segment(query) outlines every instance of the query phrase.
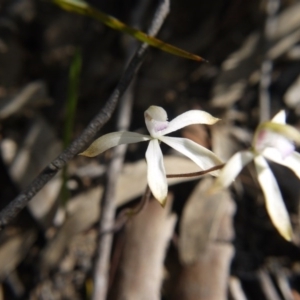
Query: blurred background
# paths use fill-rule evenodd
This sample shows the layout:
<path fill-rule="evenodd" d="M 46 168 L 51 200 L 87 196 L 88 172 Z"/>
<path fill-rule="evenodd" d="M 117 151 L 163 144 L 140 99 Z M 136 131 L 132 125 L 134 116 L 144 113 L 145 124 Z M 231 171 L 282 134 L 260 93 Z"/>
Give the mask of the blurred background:
<path fill-rule="evenodd" d="M 275 164 L 271 166 L 280 186 L 293 226 L 295 237 L 292 243 L 286 242 L 274 228 L 266 212 L 264 198 L 255 177 L 254 167 L 250 164 L 240 175 L 229 190 L 214 196 L 208 196 L 203 192 L 211 183 L 211 176 L 195 180 L 177 179 L 170 182 L 168 204 L 163 210 L 156 201 L 151 200 L 146 207 L 115 233 L 111 254 L 108 295 L 106 299 L 258 300 L 300 300 L 300 282 L 299 181 L 291 171 Z M 163 106 L 170 120 L 187 110 L 202 109 L 223 120 L 213 126 L 193 125 L 173 134 L 191 139 L 212 150 L 226 162 L 236 151 L 250 147 L 254 130 L 260 122 L 269 119 L 282 108 L 286 110 L 289 124 L 300 128 L 300 2 L 296 0 L 213 0 L 209 1 L 189 0 L 172 0 L 169 14 L 158 36 L 159 39 L 205 58 L 209 63 L 200 63 L 174 56 L 153 48 L 149 49 L 147 56 L 127 94 L 133 101 L 128 109 L 114 114 L 112 118 L 102 129 L 98 136 L 117 130 L 117 125 L 122 115 L 131 122 L 128 130 L 147 134 L 144 121 L 144 111 L 151 105 Z M 139 43 L 129 36 L 111 29 L 91 18 L 64 11 L 49 1 L 27 0 L 1 0 L 0 5 L 0 209 L 4 208 L 22 190 L 74 139 L 78 136 L 104 105 L 116 86 L 129 60 Z M 70 162 L 65 170 L 55 176 L 18 216 L 0 235 L 0 299 L 90 299 L 92 294 L 101 199 L 106 183 L 107 164 L 113 153 L 108 151 L 100 156 L 92 159 L 78 156 Z M 138 204 L 146 186 L 145 143 L 129 145 L 118 179 L 116 191 L 116 219 L 127 208 Z M 159 1 L 137 0 L 92 0 L 89 4 L 133 27 L 146 31 L 150 24 Z M 186 173 L 198 171 L 198 166 L 162 144 L 167 173 Z"/>

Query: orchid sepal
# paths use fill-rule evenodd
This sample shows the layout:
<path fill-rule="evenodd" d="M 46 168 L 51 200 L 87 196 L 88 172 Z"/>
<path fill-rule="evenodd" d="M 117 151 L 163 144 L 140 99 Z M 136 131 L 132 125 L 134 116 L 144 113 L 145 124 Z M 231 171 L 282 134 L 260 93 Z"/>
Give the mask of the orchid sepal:
<path fill-rule="evenodd" d="M 161 135 L 165 135 L 180 129 L 187 126 L 195 124 L 203 124 L 212 125 L 219 121 L 220 119 L 214 117 L 210 114 L 204 111 L 198 110 L 190 110 L 178 116 L 171 121 L 170 121 L 168 125 L 165 129 L 160 132 Z"/>
<path fill-rule="evenodd" d="M 143 135 L 138 133 L 124 131 L 122 132 L 115 132 L 104 135 L 97 139 L 83 152 L 78 155 L 80 155 L 90 157 L 94 157 L 100 154 L 113 147 L 123 144 L 137 143 L 138 142 L 147 141 L 151 139 L 151 137 L 147 135 Z"/>
<path fill-rule="evenodd" d="M 282 124 L 286 124 L 286 114 L 285 110 L 282 110 L 278 112 L 271 120 L 272 122 Z"/>
<path fill-rule="evenodd" d="M 269 160 L 270 160 L 276 163 L 284 166 L 288 168 L 293 171 L 296 176 L 300 179 L 300 155 L 297 151 L 296 153 L 295 151 L 286 157 L 283 158 L 280 153 L 276 149 L 270 148 L 266 148 L 263 152 L 263 156 Z"/>
<path fill-rule="evenodd" d="M 262 130 L 268 130 L 268 131 L 276 133 L 290 140 L 296 142 L 294 143 L 300 144 L 300 133 L 297 129 L 292 126 L 287 124 L 277 123 L 271 121 L 269 122 L 265 122 L 260 125 L 257 130 L 257 132 L 261 131 Z"/>
<path fill-rule="evenodd" d="M 157 139 L 152 139 L 149 143 L 146 153 L 146 158 L 148 167 L 147 170 L 147 177 L 149 186 L 151 191 L 155 198 L 159 201 L 162 206 L 165 206 L 167 197 L 168 189 L 165 168 L 163 162 L 163 155 L 160 148 L 159 143 Z"/>
<path fill-rule="evenodd" d="M 202 170 L 211 168 L 216 165 L 223 164 L 223 163 L 213 152 L 189 139 L 183 138 L 178 138 L 166 136 L 161 136 L 160 140 L 171 147 L 189 158 L 197 164 Z M 219 174 L 219 170 L 209 173 L 212 175 L 216 176 Z"/>
<path fill-rule="evenodd" d="M 227 187 L 234 181 L 237 176 L 246 165 L 254 158 L 254 154 L 250 151 L 240 151 L 233 155 L 230 159 L 221 170 L 212 187 L 210 190 L 211 192 L 220 190 Z"/>
<path fill-rule="evenodd" d="M 282 236 L 288 241 L 292 241 L 292 227 L 290 222 L 288 213 L 281 195 L 281 193 L 275 178 L 266 160 L 262 155 L 259 155 L 254 158 L 255 167 L 257 172 L 257 177 L 263 192 L 266 202 L 266 207 L 271 220 L 273 224 L 277 229 Z"/>

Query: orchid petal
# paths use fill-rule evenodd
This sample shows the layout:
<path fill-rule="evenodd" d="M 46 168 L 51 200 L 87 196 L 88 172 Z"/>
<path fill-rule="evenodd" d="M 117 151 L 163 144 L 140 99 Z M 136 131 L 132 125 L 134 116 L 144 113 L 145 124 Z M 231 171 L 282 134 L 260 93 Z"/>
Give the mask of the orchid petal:
<path fill-rule="evenodd" d="M 147 141 L 151 139 L 151 137 L 147 135 L 144 135 L 132 132 L 127 132 L 123 131 L 125 132 L 115 132 L 104 135 L 94 141 L 84 152 L 80 153 L 80 155 L 91 157 L 93 157 L 98 155 L 109 149 L 118 145 L 125 144 L 135 143 L 145 141 Z"/>
<path fill-rule="evenodd" d="M 262 153 L 266 150 L 264 149 L 272 148 L 276 151 L 280 153 L 283 159 L 284 158 L 290 155 L 295 149 L 293 142 L 289 139 L 282 135 L 272 131 L 264 129 L 263 129 L 258 132 L 256 141 L 255 148 L 257 152 Z"/>
<path fill-rule="evenodd" d="M 223 163 L 213 152 L 202 146 L 188 139 L 182 138 L 178 138 L 163 136 L 162 135 L 159 139 L 174 149 L 188 157 L 196 163 L 202 170 L 208 169 L 215 166 Z M 216 171 L 209 173 L 216 176 L 219 171 Z"/>
<path fill-rule="evenodd" d="M 279 152 L 272 148 L 267 148 L 263 151 L 262 155 L 268 159 L 284 166 L 292 170 L 299 179 L 300 179 L 300 155 L 299 153 L 294 151 L 289 155 L 284 158 L 283 159 Z"/>
<path fill-rule="evenodd" d="M 275 131 L 281 134 L 287 138 L 299 144 L 300 142 L 300 135 L 299 131 L 295 128 L 291 126 L 286 124 L 286 114 L 284 110 L 281 110 L 280 112 L 275 115 L 271 121 L 271 123 L 277 123 L 280 126 L 276 126 L 272 129 Z M 272 124 L 271 125 L 270 128 L 271 129 L 272 128 Z"/>
<path fill-rule="evenodd" d="M 284 110 L 279 111 L 274 117 L 273 117 L 271 121 L 276 123 L 285 124 L 286 122 L 286 114 Z"/>
<path fill-rule="evenodd" d="M 163 162 L 163 155 L 160 148 L 159 143 L 157 139 L 154 139 L 149 142 L 148 148 L 146 152 L 148 184 L 154 196 L 160 203 L 163 207 L 165 205 L 167 196 L 168 190 L 166 175 L 165 168 Z"/>
<path fill-rule="evenodd" d="M 263 191 L 266 203 L 266 207 L 269 215 L 273 224 L 279 232 L 286 240 L 291 241 L 292 237 L 292 228 L 290 223 L 289 216 L 282 198 L 281 193 L 275 178 L 267 162 L 263 156 L 259 155 L 254 158 L 255 165 L 257 172 L 258 176 L 258 180 Z"/>
<path fill-rule="evenodd" d="M 218 178 L 216 179 L 212 188 L 212 190 L 217 190 L 228 187 L 234 180 L 244 167 L 246 165 L 254 158 L 254 154 L 252 152 L 248 151 L 240 151 L 233 155 L 230 159 L 225 165 L 220 172 Z"/>
<path fill-rule="evenodd" d="M 261 124 L 259 126 L 256 132 L 256 135 L 260 133 L 260 131 L 264 130 L 273 132 L 277 134 L 281 135 L 286 138 L 297 143 L 298 144 L 300 144 L 300 132 L 294 127 L 290 125 L 286 124 L 279 123 L 275 122 L 268 121 Z"/>
<path fill-rule="evenodd" d="M 190 110 L 178 116 L 171 121 L 169 123 L 166 129 L 163 129 L 160 133 L 161 135 L 165 135 L 169 133 L 173 132 L 186 126 L 194 124 L 206 124 L 211 125 L 216 123 L 219 119 L 214 117 L 208 113 L 204 111 L 198 110 Z"/>
<path fill-rule="evenodd" d="M 157 106 L 151 106 L 144 112 L 146 126 L 151 136 L 155 138 L 160 136 L 161 135 L 161 131 L 168 127 L 169 122 L 167 120 L 167 114 L 165 110 L 161 107 Z"/>

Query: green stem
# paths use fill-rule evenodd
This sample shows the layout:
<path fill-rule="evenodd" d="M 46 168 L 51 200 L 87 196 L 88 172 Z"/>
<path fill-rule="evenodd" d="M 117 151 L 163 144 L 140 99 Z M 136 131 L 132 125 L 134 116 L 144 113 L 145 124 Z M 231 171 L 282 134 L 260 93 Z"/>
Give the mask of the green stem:
<path fill-rule="evenodd" d="M 82 63 L 81 50 L 77 49 L 72 60 L 69 72 L 69 81 L 67 97 L 65 116 L 64 132 L 63 141 L 63 146 L 65 150 L 71 142 L 73 131 L 75 119 L 76 110 L 78 101 L 78 94 L 80 79 L 80 75 Z M 67 185 L 68 174 L 67 173 L 67 164 L 62 171 L 62 178 L 63 180 L 61 192 L 61 197 L 63 205 L 65 205 L 70 195 Z"/>

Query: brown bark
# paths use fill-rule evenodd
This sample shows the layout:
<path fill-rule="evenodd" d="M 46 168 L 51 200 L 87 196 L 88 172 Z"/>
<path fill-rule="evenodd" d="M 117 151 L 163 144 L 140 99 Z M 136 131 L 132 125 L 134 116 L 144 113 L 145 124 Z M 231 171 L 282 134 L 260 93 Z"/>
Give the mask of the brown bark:
<path fill-rule="evenodd" d="M 232 225 L 232 215 L 234 211 L 234 205 L 227 192 L 210 195 L 205 194 L 207 189 L 211 183 L 211 179 L 205 179 L 196 187 L 185 207 L 180 228 L 179 250 L 182 263 L 182 271 L 179 276 L 178 281 L 174 290 L 172 299 L 179 300 L 223 300 L 227 299 L 227 283 L 230 264 L 234 250 L 230 242 L 233 236 Z"/>
<path fill-rule="evenodd" d="M 116 279 L 112 287 L 111 299 L 118 300 L 128 299 L 129 300 L 151 300 L 160 299 L 160 292 L 163 276 L 163 264 L 167 246 L 173 233 L 176 217 L 169 214 L 170 206 L 170 200 L 166 208 L 162 208 L 158 202 L 153 199 L 142 212 L 136 216 L 126 225 L 124 246 L 121 256 L 119 267 L 116 275 Z"/>

